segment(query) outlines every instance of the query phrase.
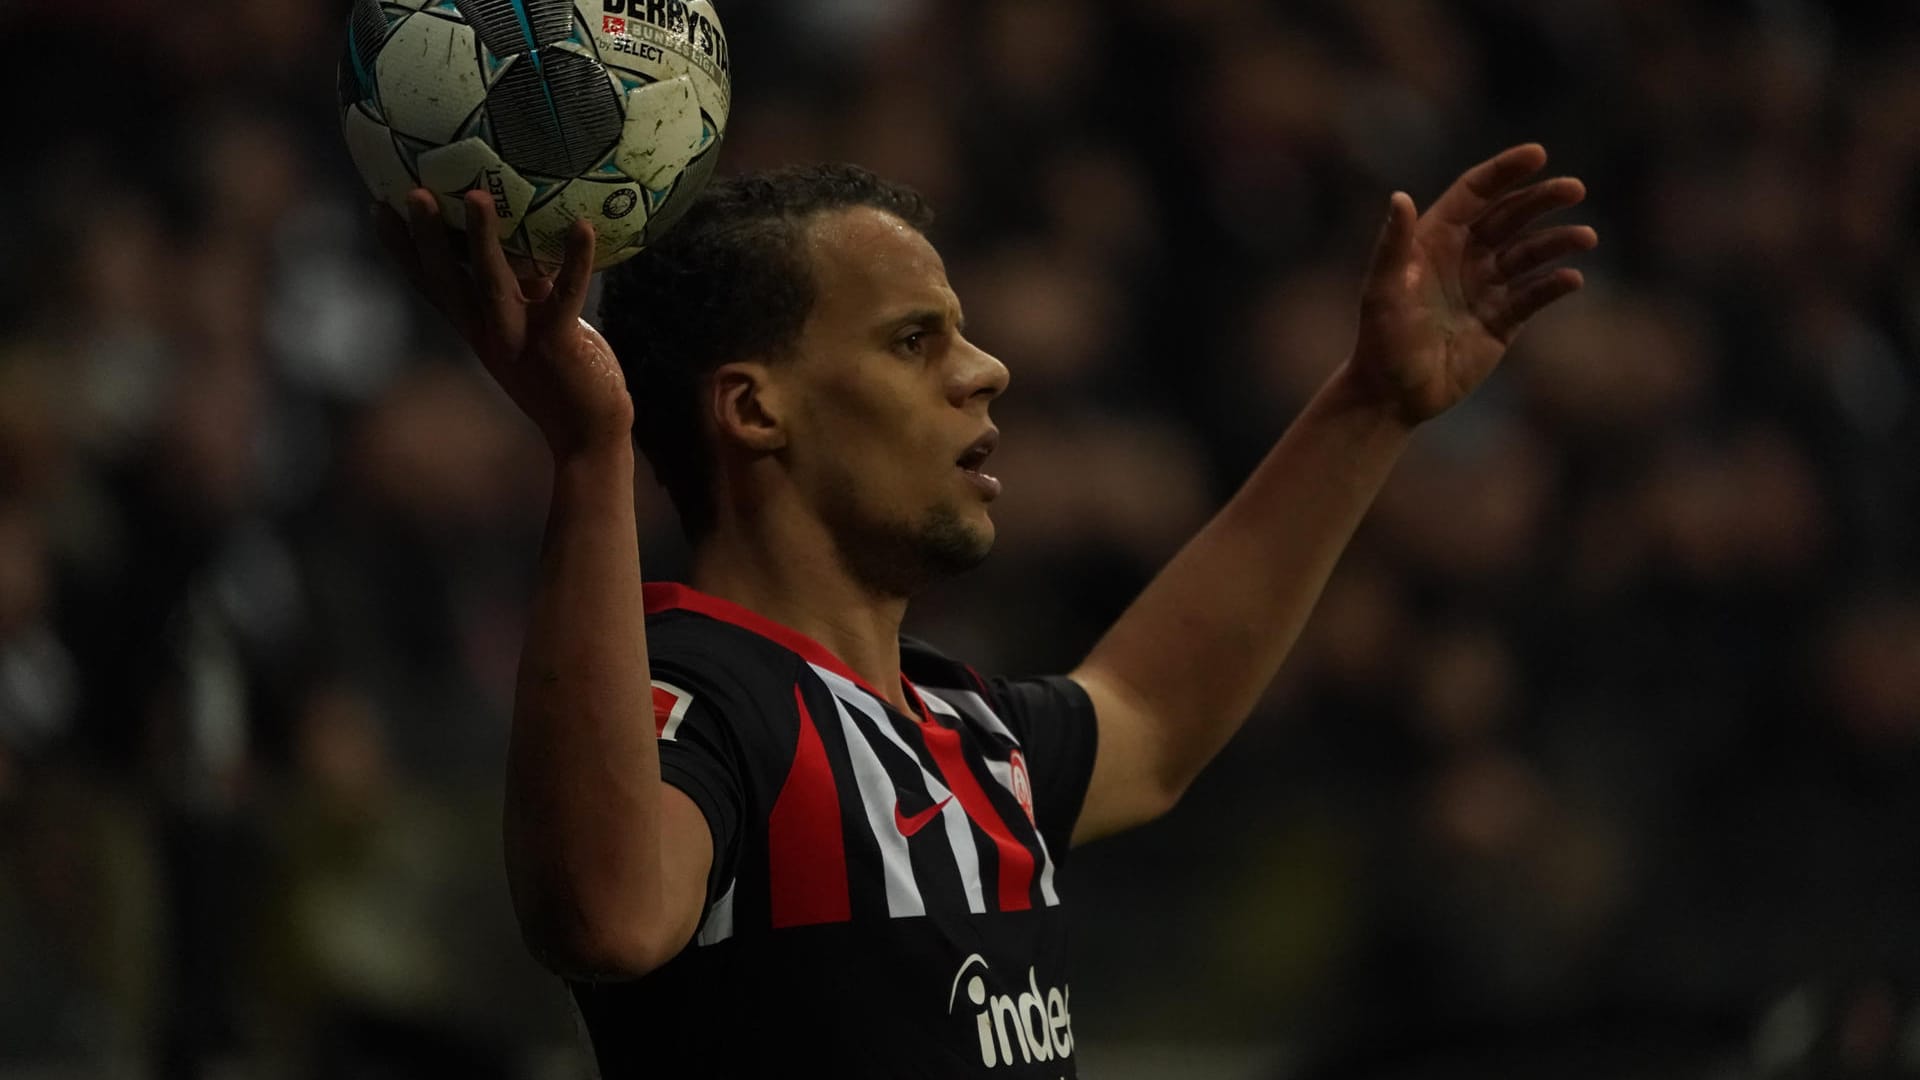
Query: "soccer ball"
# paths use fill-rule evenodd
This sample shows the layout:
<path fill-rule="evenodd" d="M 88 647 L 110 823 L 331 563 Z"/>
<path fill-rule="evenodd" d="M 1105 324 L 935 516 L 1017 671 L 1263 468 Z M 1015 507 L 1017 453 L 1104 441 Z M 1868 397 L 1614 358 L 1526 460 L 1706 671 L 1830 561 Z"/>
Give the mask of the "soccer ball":
<path fill-rule="evenodd" d="M 731 101 L 727 42 L 709 0 L 354 0 L 338 79 L 343 127 L 352 160 L 374 196 L 404 213 L 407 193 L 418 186 L 434 191 L 449 225 L 465 228 L 464 193 L 480 188 L 490 194 L 507 253 L 547 271 L 559 265 L 571 222 L 585 217 L 597 229 L 597 270 L 636 254 L 682 215 L 712 173 Z"/>

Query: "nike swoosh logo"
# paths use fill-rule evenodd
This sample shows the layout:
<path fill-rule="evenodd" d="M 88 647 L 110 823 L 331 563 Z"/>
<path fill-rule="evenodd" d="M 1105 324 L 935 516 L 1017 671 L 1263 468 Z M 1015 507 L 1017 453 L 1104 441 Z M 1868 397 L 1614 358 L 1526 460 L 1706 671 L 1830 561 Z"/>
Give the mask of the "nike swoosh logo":
<path fill-rule="evenodd" d="M 897 800 L 895 808 L 895 824 L 902 835 L 910 838 L 920 831 L 938 815 L 947 804 L 953 800 L 951 795 L 926 810 L 909 817 L 902 814 Z"/>

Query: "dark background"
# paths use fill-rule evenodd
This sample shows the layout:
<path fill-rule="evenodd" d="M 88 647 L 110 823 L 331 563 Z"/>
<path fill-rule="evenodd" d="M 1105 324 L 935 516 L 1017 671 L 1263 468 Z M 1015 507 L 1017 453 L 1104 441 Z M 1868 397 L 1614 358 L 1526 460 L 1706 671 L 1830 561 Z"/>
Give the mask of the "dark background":
<path fill-rule="evenodd" d="M 1593 192 L 1579 216 L 1603 233 L 1584 294 L 1539 320 L 1486 389 L 1421 435 L 1350 551 L 1301 645 L 1257 716 L 1170 819 L 1077 853 L 1065 887 L 1078 914 L 1076 1030 L 1090 1077 L 1882 1076 L 1920 1072 L 1920 277 L 1913 236 L 1920 133 L 1920 14 L 1909 4 L 1607 0 L 996 0 L 729 0 L 737 102 L 722 169 L 847 158 L 922 188 L 944 213 L 936 232 L 978 341 L 1007 361 L 999 550 L 984 568 L 917 604 L 909 629 L 996 671 L 1064 670 L 1260 456 L 1350 345 L 1358 276 L 1393 187 L 1427 202 L 1461 169 L 1509 143 L 1536 138 Z M 10 0 L 0 11 L 0 102 L 6 102 L 0 226 L 0 1075 L 31 1077 L 576 1077 L 584 1069 L 564 994 L 523 955 L 509 915 L 497 842 L 504 735 L 547 478 L 538 438 L 376 254 L 332 105 L 341 0 Z M 666 500 L 650 488 L 642 508 L 651 577 L 683 565 Z"/>

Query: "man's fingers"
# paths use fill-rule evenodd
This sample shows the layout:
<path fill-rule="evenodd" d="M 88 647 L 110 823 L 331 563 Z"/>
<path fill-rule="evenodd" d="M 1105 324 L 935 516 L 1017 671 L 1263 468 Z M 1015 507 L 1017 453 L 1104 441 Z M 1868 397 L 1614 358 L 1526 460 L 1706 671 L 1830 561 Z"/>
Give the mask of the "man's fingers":
<path fill-rule="evenodd" d="M 1500 341 L 1510 344 L 1527 322 L 1546 307 L 1583 287 L 1585 279 L 1579 270 L 1567 266 L 1536 273 L 1520 280 L 1507 290 L 1504 304 L 1485 321 L 1489 331 Z"/>
<path fill-rule="evenodd" d="M 554 284 L 554 301 L 557 305 L 556 320 L 570 324 L 582 315 L 594 270 L 595 254 L 595 233 L 590 223 L 584 220 L 573 222 L 566 236 L 564 258 Z"/>
<path fill-rule="evenodd" d="M 1542 215 L 1577 204 L 1586 198 L 1585 184 L 1573 177 L 1560 177 L 1539 182 L 1505 195 L 1484 211 L 1470 226 L 1474 239 L 1490 248 L 1498 248 L 1510 242 Z"/>
<path fill-rule="evenodd" d="M 1593 249 L 1598 243 L 1598 233 L 1588 225 L 1555 227 L 1525 235 L 1499 253 L 1496 259 L 1496 265 L 1501 275 L 1509 279 L 1517 279 L 1550 263 L 1568 256 Z"/>
<path fill-rule="evenodd" d="M 1467 225 L 1479 218 L 1488 206 L 1520 181 L 1536 173 L 1545 166 L 1548 157 L 1545 148 L 1535 142 L 1513 147 L 1468 170 L 1436 201 L 1430 212 L 1440 220 L 1456 225 Z"/>
<path fill-rule="evenodd" d="M 497 219 L 492 199 L 487 193 L 476 189 L 465 196 L 469 261 L 480 289 L 481 299 L 488 309 L 488 322 L 498 325 L 504 321 L 502 307 L 521 303 L 521 290 L 501 246 Z"/>
<path fill-rule="evenodd" d="M 1390 197 L 1388 213 L 1377 240 L 1365 286 L 1368 291 L 1390 287 L 1400 280 L 1412 258 L 1413 237 L 1418 215 L 1411 196 L 1397 190 Z"/>
<path fill-rule="evenodd" d="M 413 246 L 422 274 L 423 286 L 429 297 L 464 336 L 471 338 L 475 316 L 470 281 L 453 259 L 437 200 L 427 189 L 415 189 L 407 199 Z"/>

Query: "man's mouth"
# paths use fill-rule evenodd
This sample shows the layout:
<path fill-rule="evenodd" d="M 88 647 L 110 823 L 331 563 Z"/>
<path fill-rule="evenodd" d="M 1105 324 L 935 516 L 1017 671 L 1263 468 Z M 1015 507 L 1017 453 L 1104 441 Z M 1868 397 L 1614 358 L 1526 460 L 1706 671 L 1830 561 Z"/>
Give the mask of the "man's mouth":
<path fill-rule="evenodd" d="M 956 462 L 959 467 L 968 472 L 978 472 L 996 448 L 999 437 L 997 429 L 990 428 L 974 441 L 959 457 Z"/>
<path fill-rule="evenodd" d="M 999 480 L 984 472 L 982 468 L 998 444 L 998 430 L 990 429 L 965 450 L 956 460 L 956 464 L 989 500 L 998 495 L 1001 487 Z"/>

